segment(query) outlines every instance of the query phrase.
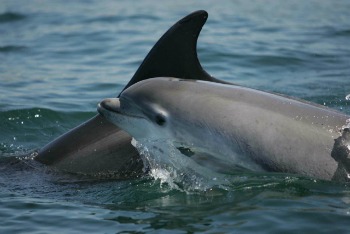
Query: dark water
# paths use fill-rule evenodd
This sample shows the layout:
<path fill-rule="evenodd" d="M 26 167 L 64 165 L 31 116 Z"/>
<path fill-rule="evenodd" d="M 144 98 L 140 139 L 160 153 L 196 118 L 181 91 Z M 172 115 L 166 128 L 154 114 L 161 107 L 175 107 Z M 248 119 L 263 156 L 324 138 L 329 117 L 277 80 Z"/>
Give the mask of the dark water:
<path fill-rule="evenodd" d="M 199 56 L 204 68 L 215 77 L 258 89 L 272 91 L 312 101 L 350 114 L 349 102 L 344 99 L 350 92 L 350 1 L 221 1 L 217 3 L 206 1 L 176 1 L 172 2 L 146 1 L 29 1 L 4 0 L 0 2 L 0 205 L 0 233 L 80 233 L 157 232 L 180 233 L 196 232 L 219 233 L 229 232 L 246 233 L 258 232 L 267 233 L 291 233 L 312 231 L 342 233 L 349 232 L 350 210 L 350 189 L 348 184 L 328 182 L 280 174 L 238 174 L 228 187 L 192 192 L 181 191 L 150 177 L 127 181 L 103 180 L 62 173 L 46 167 L 30 159 L 17 159 L 22 155 L 37 149 L 74 126 L 95 115 L 97 103 L 104 98 L 116 96 L 131 77 L 147 53 L 162 34 L 177 20 L 194 10 L 203 9 L 209 11 L 209 19 L 203 30 L 198 43 Z"/>

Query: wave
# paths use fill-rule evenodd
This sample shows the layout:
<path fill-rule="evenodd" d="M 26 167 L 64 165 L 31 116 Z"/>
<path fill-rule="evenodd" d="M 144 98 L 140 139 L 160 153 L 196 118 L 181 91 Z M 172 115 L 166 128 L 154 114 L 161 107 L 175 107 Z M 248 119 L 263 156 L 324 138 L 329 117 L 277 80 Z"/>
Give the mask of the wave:
<path fill-rule="evenodd" d="M 111 16 L 102 16 L 93 18 L 86 21 L 87 22 L 89 23 L 94 22 L 111 23 L 124 22 L 122 21 L 138 20 L 147 21 L 147 20 L 151 21 L 155 21 L 159 20 L 159 18 L 155 16 L 139 14 L 134 14 L 136 15 L 124 16 L 113 15 Z"/>
<path fill-rule="evenodd" d="M 5 23 L 17 21 L 25 19 L 26 17 L 25 15 L 18 13 L 10 12 L 7 12 L 0 14 L 0 23 Z"/>
<path fill-rule="evenodd" d="M 0 157 L 5 154 L 15 156 L 21 155 L 42 147 L 53 139 L 85 121 L 95 114 L 94 113 L 76 112 L 59 112 L 48 109 L 40 108 L 32 108 L 30 109 L 4 110 L 0 112 Z"/>
<path fill-rule="evenodd" d="M 1 111 L 0 120 L 0 124 L 1 124 L 5 121 L 19 121 L 31 119 L 40 119 L 41 122 L 46 120 L 47 121 L 53 121 L 51 120 L 59 121 L 61 120 L 67 122 L 70 120 L 80 121 L 93 116 L 96 112 L 67 112 L 57 111 L 45 108 L 35 107 L 33 108 L 32 108 L 4 110 Z"/>
<path fill-rule="evenodd" d="M 291 57 L 272 55 L 267 55 L 263 56 L 255 55 L 256 56 L 251 56 L 250 61 L 254 64 L 266 66 L 284 66 L 299 65 L 303 63 L 305 61 L 301 59 L 296 57 Z"/>
<path fill-rule="evenodd" d="M 227 61 L 231 61 L 238 66 L 247 67 L 255 67 L 257 66 L 265 68 L 266 67 L 289 67 L 293 66 L 294 67 L 301 66 L 307 62 L 304 56 L 305 56 L 304 52 L 300 51 L 279 51 L 275 52 L 273 51 L 269 54 L 262 54 L 264 55 L 253 53 L 249 53 L 241 54 L 224 51 L 225 50 L 221 48 L 213 53 L 209 54 L 207 50 L 202 53 L 211 58 L 211 64 L 218 63 L 214 61 L 219 61 L 218 65 L 222 66 Z"/>
<path fill-rule="evenodd" d="M 350 29 L 345 29 L 347 30 L 339 30 L 333 33 L 334 36 L 340 36 L 349 37 L 350 35 Z"/>
<path fill-rule="evenodd" d="M 22 51 L 28 48 L 25 46 L 8 45 L 5 46 L 0 46 L 0 53 L 4 53 L 17 52 Z"/>

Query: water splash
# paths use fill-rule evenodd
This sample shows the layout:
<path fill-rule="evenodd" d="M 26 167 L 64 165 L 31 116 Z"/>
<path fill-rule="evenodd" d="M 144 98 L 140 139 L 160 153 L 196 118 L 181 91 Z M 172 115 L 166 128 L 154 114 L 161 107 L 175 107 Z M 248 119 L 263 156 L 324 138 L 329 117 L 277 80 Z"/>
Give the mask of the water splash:
<path fill-rule="evenodd" d="M 346 100 L 350 100 L 350 94 L 348 94 L 345 98 Z"/>
<path fill-rule="evenodd" d="M 166 183 L 172 188 L 187 192 L 200 191 L 205 191 L 215 187 L 226 189 L 226 185 L 230 184 L 227 175 L 216 172 L 197 163 L 189 157 L 180 152 L 173 142 L 165 140 L 163 141 L 137 141 L 132 138 L 132 144 L 139 152 L 144 163 L 144 170 L 148 171 L 149 175 L 163 184 Z"/>

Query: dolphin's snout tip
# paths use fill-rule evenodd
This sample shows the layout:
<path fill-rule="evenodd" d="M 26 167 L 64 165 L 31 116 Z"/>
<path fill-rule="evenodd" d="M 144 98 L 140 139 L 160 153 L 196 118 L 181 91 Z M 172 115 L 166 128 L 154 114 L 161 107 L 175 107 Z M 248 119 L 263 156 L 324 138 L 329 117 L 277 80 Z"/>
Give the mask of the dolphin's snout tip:
<path fill-rule="evenodd" d="M 110 111 L 118 113 L 120 112 L 120 103 L 119 98 L 107 98 L 109 99 L 105 99 L 98 104 L 98 108 L 97 109 L 99 113 L 103 113 L 104 110 Z"/>
<path fill-rule="evenodd" d="M 101 103 L 102 102 L 98 103 L 97 108 L 98 113 L 102 115 L 103 116 L 104 116 L 103 111 L 104 108 L 102 107 Z"/>

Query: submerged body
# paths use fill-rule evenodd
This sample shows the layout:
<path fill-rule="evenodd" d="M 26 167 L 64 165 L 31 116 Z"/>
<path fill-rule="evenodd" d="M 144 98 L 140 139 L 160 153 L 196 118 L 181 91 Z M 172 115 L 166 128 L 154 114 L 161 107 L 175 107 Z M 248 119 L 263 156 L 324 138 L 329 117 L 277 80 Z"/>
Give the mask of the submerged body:
<path fill-rule="evenodd" d="M 226 164 L 230 164 L 252 170 L 264 170 L 298 174 L 322 179 L 343 181 L 347 180 L 348 172 L 347 161 L 349 157 L 348 146 L 348 132 L 346 122 L 350 117 L 342 113 L 317 105 L 274 94 L 238 86 L 217 84 L 208 82 L 192 81 L 170 78 L 157 78 L 140 82 L 132 86 L 123 92 L 119 98 L 106 99 L 99 104 L 99 112 L 112 122 L 127 132 L 137 140 L 144 139 L 170 139 L 183 148 L 201 149 Z"/>

